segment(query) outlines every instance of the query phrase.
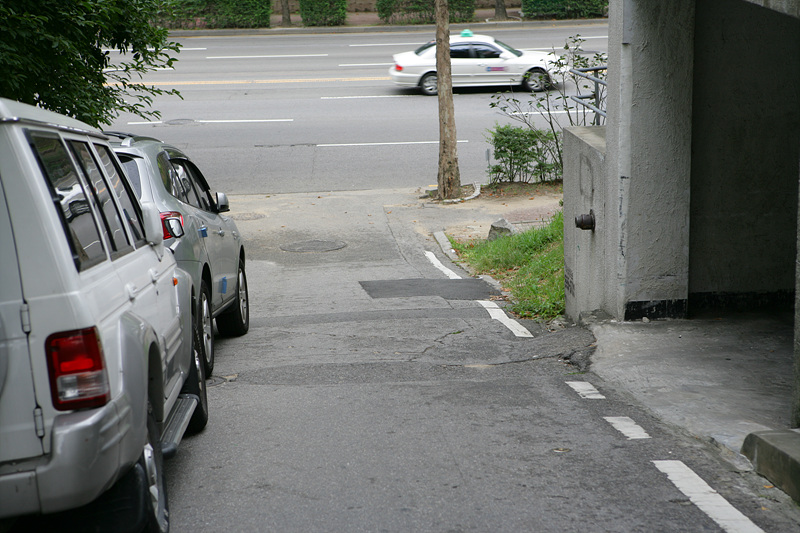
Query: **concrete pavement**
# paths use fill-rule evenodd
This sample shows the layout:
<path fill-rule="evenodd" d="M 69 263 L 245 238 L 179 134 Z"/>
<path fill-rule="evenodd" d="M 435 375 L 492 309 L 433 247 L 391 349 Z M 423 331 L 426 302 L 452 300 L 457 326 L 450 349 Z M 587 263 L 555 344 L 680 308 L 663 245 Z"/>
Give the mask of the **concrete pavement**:
<path fill-rule="evenodd" d="M 666 423 L 682 429 L 697 438 L 717 444 L 721 453 L 738 470 L 754 469 L 796 500 L 800 501 L 800 431 L 789 429 L 793 368 L 793 314 L 740 313 L 736 314 L 710 314 L 684 320 L 621 323 L 602 317 L 587 317 L 585 325 L 596 337 L 596 348 L 589 369 L 616 390 L 624 391 Z M 384 194 L 384 216 L 402 210 L 414 213 L 407 222 L 429 242 L 426 246 L 432 249 L 441 248 L 450 259 L 454 258 L 444 234 L 461 239 L 484 239 L 494 221 L 505 218 L 523 230 L 559 209 L 560 195 L 546 194 L 535 196 L 490 196 L 485 192 L 473 200 L 452 204 L 435 202 L 426 197 L 424 189 L 371 191 L 369 195 Z M 263 235 L 264 240 L 250 243 L 250 256 L 256 254 L 259 246 L 274 246 L 273 238 L 281 232 L 272 207 L 285 204 L 299 210 L 298 217 L 336 218 L 324 208 L 326 195 L 310 194 L 276 195 L 269 197 L 231 196 L 232 213 L 243 232 L 253 236 Z M 365 191 L 334 193 L 338 202 L 358 204 Z M 369 229 L 352 228 L 356 232 Z"/>

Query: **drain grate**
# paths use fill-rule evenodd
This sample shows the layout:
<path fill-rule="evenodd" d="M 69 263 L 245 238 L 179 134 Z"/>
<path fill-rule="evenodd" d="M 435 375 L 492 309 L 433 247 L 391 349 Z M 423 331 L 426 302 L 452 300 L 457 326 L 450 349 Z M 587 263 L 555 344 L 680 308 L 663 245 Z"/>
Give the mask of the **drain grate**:
<path fill-rule="evenodd" d="M 287 252 L 314 253 L 334 251 L 341 249 L 347 246 L 346 243 L 339 241 L 313 240 L 309 240 L 282 245 L 281 244 L 280 249 Z"/>

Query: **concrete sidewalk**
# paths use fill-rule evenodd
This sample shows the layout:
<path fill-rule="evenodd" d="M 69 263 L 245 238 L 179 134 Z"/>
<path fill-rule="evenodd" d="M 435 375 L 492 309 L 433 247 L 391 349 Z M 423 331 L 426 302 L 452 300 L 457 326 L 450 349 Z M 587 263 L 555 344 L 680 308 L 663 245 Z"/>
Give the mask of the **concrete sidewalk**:
<path fill-rule="evenodd" d="M 619 322 L 603 317 L 586 317 L 585 324 L 596 337 L 596 349 L 589 369 L 605 381 L 607 386 L 627 393 L 666 423 L 681 428 L 697 438 L 716 444 L 725 458 L 740 470 L 755 470 L 800 503 L 800 429 L 790 429 L 794 375 L 794 317 L 793 313 L 715 313 L 711 312 L 690 319 L 644 322 Z M 498 201 L 480 197 L 457 207 L 472 215 L 470 225 L 452 224 L 444 229 L 446 234 L 463 238 L 486 238 L 489 226 L 499 218 L 504 218 L 522 231 L 559 209 L 558 198 L 505 198 Z"/>

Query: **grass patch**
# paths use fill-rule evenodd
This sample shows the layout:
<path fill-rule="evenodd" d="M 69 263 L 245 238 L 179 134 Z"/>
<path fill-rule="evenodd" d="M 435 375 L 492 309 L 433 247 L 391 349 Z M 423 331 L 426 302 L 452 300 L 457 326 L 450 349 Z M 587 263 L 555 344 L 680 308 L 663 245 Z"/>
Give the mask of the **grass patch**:
<path fill-rule="evenodd" d="M 462 260 L 469 264 L 476 273 L 490 275 L 499 281 L 511 294 L 511 305 L 508 309 L 522 317 L 549 320 L 564 313 L 564 262 L 563 239 L 563 214 L 559 211 L 547 226 L 532 229 L 522 233 L 490 241 L 480 240 L 463 243 L 453 242 L 452 244 Z"/>

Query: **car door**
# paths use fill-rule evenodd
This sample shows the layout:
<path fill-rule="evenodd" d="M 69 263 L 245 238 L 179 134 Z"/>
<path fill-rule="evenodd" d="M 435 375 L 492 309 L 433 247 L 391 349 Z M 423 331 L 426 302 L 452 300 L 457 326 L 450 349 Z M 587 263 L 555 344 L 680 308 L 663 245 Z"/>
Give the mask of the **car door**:
<path fill-rule="evenodd" d="M 27 304 L 24 299 L 15 239 L 3 186 L 0 179 L 0 277 L 3 281 L 0 285 L 0 444 L 0 464 L 42 455 L 43 451 L 41 439 L 43 430 L 36 427 L 37 405 L 27 336 L 30 326 Z M 14 159 L 3 152 L 0 156 L 0 166 Z M 17 174 L 9 172 L 0 171 L 0 177 L 10 176 L 16 179 Z"/>
<path fill-rule="evenodd" d="M 195 208 L 193 212 L 198 220 L 201 234 L 204 238 L 212 278 L 211 289 L 212 308 L 217 309 L 234 296 L 238 265 L 238 255 L 237 236 L 229 230 L 222 217 L 216 210 L 216 203 L 204 177 L 198 168 L 188 159 L 174 158 L 170 160 L 175 168 L 180 180 L 184 184 L 188 201 Z"/>
<path fill-rule="evenodd" d="M 477 68 L 477 61 L 473 54 L 469 43 L 452 43 L 450 47 L 451 68 L 452 86 L 469 85 L 474 83 L 474 75 Z"/>
<path fill-rule="evenodd" d="M 159 251 L 147 245 L 140 207 L 110 148 L 103 144 L 95 144 L 94 148 L 99 157 L 99 166 L 105 171 L 92 181 L 96 194 L 100 194 L 102 210 L 108 212 L 107 219 L 113 219 L 113 212 L 119 212 L 126 222 L 127 233 L 124 226 L 119 229 L 122 237 L 133 241 L 129 252 L 112 254 L 113 264 L 124 286 L 133 311 L 153 326 L 161 344 L 163 353 L 164 390 L 165 398 L 174 395 L 181 383 L 180 354 L 183 327 L 178 310 L 177 296 L 173 286 L 175 262 L 171 254 L 163 248 Z M 101 193 L 104 187 L 108 193 Z"/>
<path fill-rule="evenodd" d="M 511 74 L 508 61 L 503 55 L 501 50 L 487 43 L 473 43 L 473 50 L 476 56 L 476 67 L 474 71 L 475 82 L 481 85 L 489 85 L 508 84 L 511 78 Z"/>

